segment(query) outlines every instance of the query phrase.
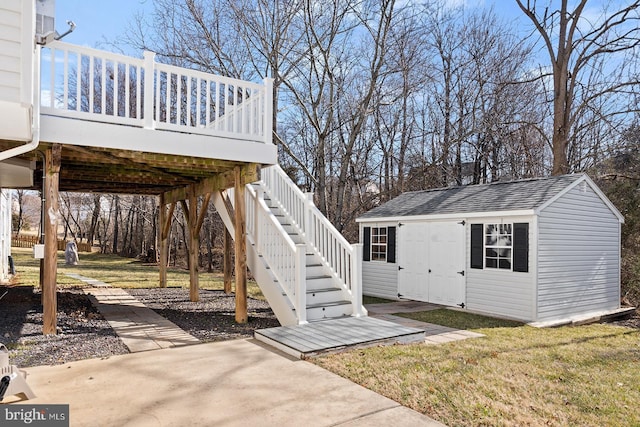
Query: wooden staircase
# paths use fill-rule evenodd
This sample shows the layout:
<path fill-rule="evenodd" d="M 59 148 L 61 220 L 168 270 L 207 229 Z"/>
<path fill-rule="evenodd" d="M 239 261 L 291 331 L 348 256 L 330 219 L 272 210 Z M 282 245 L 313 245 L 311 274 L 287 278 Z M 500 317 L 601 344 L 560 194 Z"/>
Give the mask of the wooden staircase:
<path fill-rule="evenodd" d="M 247 264 L 281 324 L 291 325 L 350 316 L 363 316 L 367 313 L 361 302 L 361 246 L 348 244 L 313 204 L 309 196 L 302 193 L 277 165 L 263 169 L 263 180 L 249 185 L 246 190 L 247 232 Z M 229 191 L 214 196 L 214 202 L 226 226 L 233 236 L 233 224 L 228 207 L 233 199 Z"/>

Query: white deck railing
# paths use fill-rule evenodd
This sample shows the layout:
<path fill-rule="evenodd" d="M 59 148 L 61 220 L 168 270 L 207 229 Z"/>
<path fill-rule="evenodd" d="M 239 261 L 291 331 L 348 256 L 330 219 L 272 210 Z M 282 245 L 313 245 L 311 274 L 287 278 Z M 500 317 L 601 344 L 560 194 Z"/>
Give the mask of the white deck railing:
<path fill-rule="evenodd" d="M 321 256 L 326 265 L 330 268 L 333 274 L 351 295 L 355 315 L 359 315 L 364 313 L 361 296 L 361 269 L 362 249 L 361 245 L 351 245 L 314 204 L 311 196 L 302 192 L 278 165 L 262 169 L 261 175 L 271 199 L 292 218 L 293 225 L 301 234 L 305 236 L 305 240 L 312 250 Z"/>
<path fill-rule="evenodd" d="M 155 54 L 144 51 L 144 60 L 108 52 L 55 41 L 42 47 L 41 58 L 41 112 L 44 114 L 141 127 L 232 138 L 271 144 L 272 138 L 272 79 L 266 79 L 260 84 L 238 80 L 155 62 Z"/>

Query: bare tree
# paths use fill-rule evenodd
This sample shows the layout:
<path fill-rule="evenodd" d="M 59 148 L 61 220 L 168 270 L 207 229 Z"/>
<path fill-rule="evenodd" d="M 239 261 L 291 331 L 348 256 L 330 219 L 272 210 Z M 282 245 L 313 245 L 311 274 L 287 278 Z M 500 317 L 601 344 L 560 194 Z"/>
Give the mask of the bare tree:
<path fill-rule="evenodd" d="M 605 9 L 596 20 L 588 19 L 586 15 L 587 0 L 580 0 L 573 9 L 569 11 L 568 0 L 561 0 L 559 6 L 552 6 L 555 2 L 546 2 L 546 6 L 540 7 L 535 0 L 516 0 L 519 7 L 534 25 L 544 44 L 549 56 L 553 81 L 553 128 L 552 132 L 553 174 L 563 174 L 569 172 L 568 148 L 578 138 L 576 126 L 580 128 L 585 125 L 579 121 L 589 112 L 595 113 L 590 123 L 627 112 L 627 106 L 619 103 L 616 111 L 599 111 L 597 101 L 609 95 L 620 95 L 624 97 L 633 92 L 637 93 L 640 86 L 632 58 L 637 58 L 640 41 L 639 11 L 640 1 L 632 1 L 611 12 Z M 613 62 L 603 69 L 603 57 Z"/>

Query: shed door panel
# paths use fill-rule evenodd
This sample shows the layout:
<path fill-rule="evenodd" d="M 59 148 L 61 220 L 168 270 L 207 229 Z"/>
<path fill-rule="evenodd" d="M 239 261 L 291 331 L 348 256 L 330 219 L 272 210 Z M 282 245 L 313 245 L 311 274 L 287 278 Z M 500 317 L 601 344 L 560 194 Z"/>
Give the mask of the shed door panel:
<path fill-rule="evenodd" d="M 404 298 L 421 301 L 428 301 L 428 269 L 426 268 L 429 250 L 427 237 L 428 231 L 428 224 L 410 224 L 402 224 L 398 229 L 399 234 L 398 247 L 399 258 L 398 263 L 399 268 L 398 277 L 398 291 L 399 297 Z"/>
<path fill-rule="evenodd" d="M 465 303 L 465 278 L 463 274 L 465 269 L 465 226 L 456 222 L 439 222 L 430 224 L 429 233 L 429 252 L 430 256 L 428 265 L 431 272 L 429 276 L 429 302 L 452 306 Z"/>

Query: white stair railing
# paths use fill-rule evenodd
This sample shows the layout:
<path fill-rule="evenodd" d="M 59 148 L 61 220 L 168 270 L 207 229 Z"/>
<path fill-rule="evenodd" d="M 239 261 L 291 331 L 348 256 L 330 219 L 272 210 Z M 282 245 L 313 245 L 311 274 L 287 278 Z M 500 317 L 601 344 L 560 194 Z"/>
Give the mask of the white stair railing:
<path fill-rule="evenodd" d="M 309 248 L 321 256 L 326 265 L 331 269 L 333 275 L 351 295 L 353 307 L 353 314 L 357 316 L 366 315 L 366 311 L 362 305 L 361 284 L 361 270 L 362 246 L 358 244 L 352 246 L 314 204 L 311 196 L 303 193 L 278 165 L 262 169 L 262 179 L 265 184 L 266 190 L 271 200 L 291 218 L 294 227 L 304 236 Z"/>
<path fill-rule="evenodd" d="M 263 199 L 260 191 L 248 185 L 245 192 L 247 236 L 269 267 L 273 275 L 280 285 L 296 310 L 296 315 L 299 324 L 306 323 L 306 244 L 300 244 L 296 245 L 277 220 Z"/>

